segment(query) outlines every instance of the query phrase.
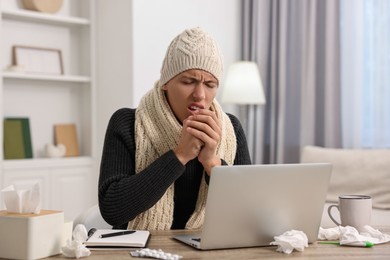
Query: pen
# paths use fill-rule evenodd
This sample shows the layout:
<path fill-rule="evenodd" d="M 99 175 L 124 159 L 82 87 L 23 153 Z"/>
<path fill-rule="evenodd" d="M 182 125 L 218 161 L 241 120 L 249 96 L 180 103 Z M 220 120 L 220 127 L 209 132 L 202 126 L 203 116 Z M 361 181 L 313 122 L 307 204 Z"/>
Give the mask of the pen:
<path fill-rule="evenodd" d="M 347 244 L 343 244 L 343 245 L 347 246 L 351 246 L 368 247 L 372 247 L 374 244 L 372 242 L 366 241 L 357 241 Z M 340 245 L 340 243 L 335 241 L 321 241 L 318 243 L 323 244 L 331 244 Z"/>
<path fill-rule="evenodd" d="M 100 238 L 105 238 L 109 237 L 120 236 L 134 233 L 137 231 L 130 230 L 128 231 L 123 231 L 111 233 L 105 234 L 100 235 Z"/>

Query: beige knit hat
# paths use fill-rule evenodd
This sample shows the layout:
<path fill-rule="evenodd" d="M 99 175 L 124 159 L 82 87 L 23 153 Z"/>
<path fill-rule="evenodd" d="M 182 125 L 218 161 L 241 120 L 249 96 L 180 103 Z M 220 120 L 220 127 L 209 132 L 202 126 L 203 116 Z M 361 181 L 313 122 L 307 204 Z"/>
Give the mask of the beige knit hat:
<path fill-rule="evenodd" d="M 173 39 L 169 46 L 161 69 L 160 86 L 165 84 L 175 76 L 189 69 L 200 69 L 211 73 L 220 83 L 223 71 L 223 57 L 217 42 L 208 34 L 200 28 L 187 29 Z"/>

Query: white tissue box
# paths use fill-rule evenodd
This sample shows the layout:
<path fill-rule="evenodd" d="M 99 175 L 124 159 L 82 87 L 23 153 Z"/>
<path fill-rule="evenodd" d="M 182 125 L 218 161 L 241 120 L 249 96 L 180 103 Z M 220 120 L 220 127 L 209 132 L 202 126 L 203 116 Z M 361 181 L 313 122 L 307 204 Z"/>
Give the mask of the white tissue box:
<path fill-rule="evenodd" d="M 64 234 L 69 235 L 69 232 L 64 228 L 68 229 L 72 227 L 68 224 L 64 225 L 64 215 L 62 211 L 45 210 L 41 210 L 39 214 L 24 214 L 10 213 L 6 211 L 0 211 L 0 258 L 17 259 L 37 259 L 47 257 L 58 254 L 60 254 L 61 246 L 64 245 Z"/>

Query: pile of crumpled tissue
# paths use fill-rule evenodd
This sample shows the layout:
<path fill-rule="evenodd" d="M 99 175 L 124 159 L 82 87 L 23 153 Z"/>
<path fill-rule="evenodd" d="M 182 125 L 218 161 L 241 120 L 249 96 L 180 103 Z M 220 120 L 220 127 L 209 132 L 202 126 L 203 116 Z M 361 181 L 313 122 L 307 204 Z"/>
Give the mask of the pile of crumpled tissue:
<path fill-rule="evenodd" d="M 77 224 L 72 234 L 73 239 L 72 240 L 72 241 L 68 240 L 66 245 L 61 248 L 62 252 L 62 253 L 65 257 L 72 258 L 77 258 L 86 257 L 90 255 L 91 253 L 89 249 L 82 243 L 87 240 L 88 236 L 85 226 L 81 224 Z"/>
<path fill-rule="evenodd" d="M 320 227 L 318 238 L 320 240 L 339 240 L 339 244 L 341 245 L 360 246 L 364 246 L 368 242 L 375 245 L 376 244 L 386 243 L 390 241 L 390 235 L 383 233 L 378 230 L 373 228 L 370 226 L 366 225 L 360 233 L 356 228 L 349 226 L 340 226 L 332 228 L 325 229 Z"/>
<path fill-rule="evenodd" d="M 277 250 L 278 252 L 282 252 L 288 254 L 290 254 L 294 249 L 298 251 L 303 251 L 305 247 L 308 247 L 308 239 L 306 235 L 303 231 L 292 230 L 286 232 L 279 236 L 274 237 L 275 241 L 271 242 L 270 245 L 278 245 Z"/>
<path fill-rule="evenodd" d="M 344 227 L 342 226 L 331 228 L 323 229 L 325 228 L 320 227 L 318 238 L 320 240 L 339 240 L 339 245 L 358 246 L 366 246 L 368 241 L 372 245 L 390 242 L 390 235 L 383 233 L 378 230 L 371 227 L 367 225 L 363 229 L 359 234 L 359 231 L 353 227 L 349 226 Z M 286 232 L 279 236 L 274 237 L 275 241 L 271 242 L 270 245 L 278 245 L 277 251 L 285 253 L 290 254 L 294 249 L 298 251 L 303 251 L 305 247 L 308 247 L 308 238 L 304 232 L 295 230 L 291 230 Z"/>

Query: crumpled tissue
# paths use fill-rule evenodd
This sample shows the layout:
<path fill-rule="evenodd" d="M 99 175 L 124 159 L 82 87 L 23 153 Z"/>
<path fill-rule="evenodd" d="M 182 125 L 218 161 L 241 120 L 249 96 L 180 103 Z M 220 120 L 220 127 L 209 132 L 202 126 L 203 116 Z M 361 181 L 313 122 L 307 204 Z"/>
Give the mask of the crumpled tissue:
<path fill-rule="evenodd" d="M 308 239 L 306 235 L 303 231 L 292 230 L 286 232 L 279 236 L 274 237 L 275 241 L 271 242 L 270 245 L 277 245 L 278 247 L 275 251 L 282 252 L 288 254 L 290 254 L 294 249 L 298 251 L 304 251 L 304 247 L 308 247 Z"/>
<path fill-rule="evenodd" d="M 5 188 L 1 191 L 4 199 L 4 202 L 7 212 L 16 213 L 20 213 L 24 214 L 28 213 L 39 214 L 41 209 L 40 190 L 39 183 L 36 183 L 31 189 L 25 190 L 16 190 L 13 184 Z"/>
<path fill-rule="evenodd" d="M 373 244 L 377 244 L 386 243 L 390 241 L 390 235 L 383 233 L 378 230 L 373 228 L 370 226 L 366 225 L 360 233 L 356 228 L 349 226 L 341 226 L 330 228 L 325 229 L 321 227 L 319 231 L 318 238 L 320 240 L 339 240 L 340 245 L 355 245 L 360 244 L 357 242 L 369 242 Z"/>
<path fill-rule="evenodd" d="M 61 248 L 62 252 L 62 253 L 65 257 L 72 258 L 77 258 L 86 257 L 90 255 L 91 254 L 90 250 L 82 243 L 88 239 L 88 236 L 87 231 L 84 225 L 80 224 L 77 224 L 72 234 L 73 239 L 71 240 L 73 241 L 67 240 L 67 241 L 66 245 Z"/>

